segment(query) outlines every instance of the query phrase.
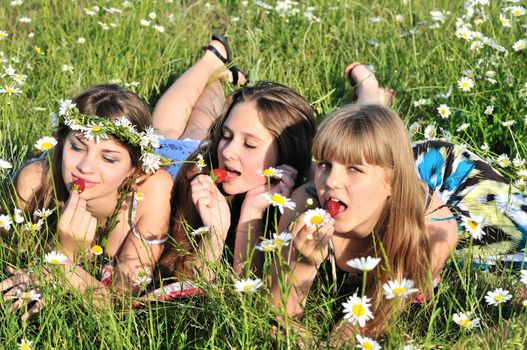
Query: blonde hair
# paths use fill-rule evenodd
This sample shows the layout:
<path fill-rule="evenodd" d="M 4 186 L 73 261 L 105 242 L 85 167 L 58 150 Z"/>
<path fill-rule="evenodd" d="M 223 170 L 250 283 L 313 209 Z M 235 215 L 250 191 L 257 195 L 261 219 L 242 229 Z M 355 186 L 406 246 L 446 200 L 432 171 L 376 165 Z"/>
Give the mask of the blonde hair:
<path fill-rule="evenodd" d="M 367 329 L 372 332 L 383 332 L 384 321 L 388 320 L 391 310 L 389 304 L 383 302 L 382 284 L 391 279 L 409 278 L 424 286 L 430 264 L 430 241 L 425 225 L 424 215 L 425 211 L 425 190 L 419 179 L 415 168 L 411 142 L 406 128 L 399 116 L 389 108 L 379 105 L 348 105 L 339 109 L 323 121 L 314 139 L 312 153 L 316 160 L 333 160 L 345 164 L 361 164 L 365 161 L 370 164 L 380 166 L 387 170 L 390 177 L 391 193 L 385 204 L 380 217 L 373 230 L 373 245 L 368 253 L 382 258 L 382 264 L 369 276 L 368 287 L 368 294 L 372 299 L 375 317 Z"/>

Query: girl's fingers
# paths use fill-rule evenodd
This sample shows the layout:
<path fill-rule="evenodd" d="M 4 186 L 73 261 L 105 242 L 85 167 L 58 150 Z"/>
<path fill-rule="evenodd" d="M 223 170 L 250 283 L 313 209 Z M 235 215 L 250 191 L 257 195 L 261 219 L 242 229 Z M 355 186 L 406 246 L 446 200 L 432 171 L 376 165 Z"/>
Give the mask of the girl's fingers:
<path fill-rule="evenodd" d="M 9 311 L 10 312 L 16 311 L 16 310 L 20 309 L 25 302 L 24 300 L 19 299 L 16 301 L 10 306 Z"/>
<path fill-rule="evenodd" d="M 61 224 L 65 226 L 66 228 L 70 224 L 75 211 L 79 200 L 79 195 L 77 191 L 71 191 L 70 196 L 67 202 L 66 203 L 65 208 L 61 216 Z"/>
<path fill-rule="evenodd" d="M 22 320 L 26 320 L 32 317 L 42 310 L 44 308 L 45 304 L 43 300 L 39 300 L 28 310 L 23 314 L 21 318 Z"/>
<path fill-rule="evenodd" d="M 28 283 L 30 280 L 29 275 L 22 273 L 18 274 L 15 274 L 12 276 L 0 282 L 0 292 L 8 290 L 19 284 L 24 283 Z"/>
<path fill-rule="evenodd" d="M 97 220 L 96 218 L 92 216 L 88 227 L 88 236 L 92 241 L 95 236 L 95 235 L 97 227 Z"/>
<path fill-rule="evenodd" d="M 8 292 L 4 294 L 3 298 L 4 302 L 6 302 L 17 297 L 18 294 L 21 293 L 25 292 L 28 288 L 28 284 L 26 283 L 20 283 L 9 290 Z"/>

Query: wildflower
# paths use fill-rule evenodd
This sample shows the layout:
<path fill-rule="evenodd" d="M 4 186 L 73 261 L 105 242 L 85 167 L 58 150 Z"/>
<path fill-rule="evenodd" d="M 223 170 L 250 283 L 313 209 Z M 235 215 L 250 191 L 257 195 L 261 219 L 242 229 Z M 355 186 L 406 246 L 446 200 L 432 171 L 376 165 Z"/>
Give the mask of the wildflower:
<path fill-rule="evenodd" d="M 20 85 L 24 85 L 25 83 L 26 78 L 27 80 L 27 75 L 23 74 L 16 74 L 12 76 L 12 78 L 16 83 Z"/>
<path fill-rule="evenodd" d="M 16 208 L 14 209 L 14 213 L 13 215 L 15 223 L 20 224 L 24 222 L 25 221 L 24 218 L 22 210 L 18 208 Z"/>
<path fill-rule="evenodd" d="M 142 169 L 147 173 L 154 173 L 158 170 L 161 165 L 161 158 L 158 154 L 154 153 L 143 153 L 143 154 L 140 159 L 142 163 Z"/>
<path fill-rule="evenodd" d="M 153 20 L 154 19 L 158 16 L 157 15 L 155 12 L 150 12 L 148 15 L 149 18 Z"/>
<path fill-rule="evenodd" d="M 36 209 L 33 215 L 40 218 L 45 219 L 51 215 L 53 213 L 54 209 Z"/>
<path fill-rule="evenodd" d="M 236 280 L 235 287 L 236 291 L 240 293 L 249 293 L 256 292 L 262 285 L 262 280 L 258 278 L 254 279 L 248 279 L 237 281 Z"/>
<path fill-rule="evenodd" d="M 422 98 L 412 102 L 414 107 L 418 107 L 422 106 L 427 105 L 430 103 L 430 100 Z"/>
<path fill-rule="evenodd" d="M 272 167 L 269 167 L 269 168 L 262 170 L 258 170 L 257 173 L 262 176 L 269 178 L 281 178 L 283 174 L 283 170 Z"/>
<path fill-rule="evenodd" d="M 27 223 L 25 226 L 26 229 L 28 230 L 37 232 L 41 230 L 44 222 L 42 221 L 44 220 L 40 219 L 35 223 Z"/>
<path fill-rule="evenodd" d="M 31 18 L 24 16 L 22 17 L 20 17 L 19 20 L 20 23 L 27 23 L 25 24 L 31 23 Z"/>
<path fill-rule="evenodd" d="M 516 155 L 516 156 L 513 160 L 513 164 L 515 167 L 519 167 L 523 166 L 526 162 L 526 160 L 522 158 L 518 155 Z"/>
<path fill-rule="evenodd" d="M 0 41 L 5 39 L 5 38 L 9 37 L 9 35 L 6 31 L 0 30 Z"/>
<path fill-rule="evenodd" d="M 525 192 L 527 189 L 527 184 L 525 180 L 526 179 L 520 178 L 522 179 L 517 180 L 513 183 L 514 187 L 515 187 L 519 190 L 523 192 Z"/>
<path fill-rule="evenodd" d="M 435 95 L 436 98 L 440 98 L 445 99 L 449 98 L 452 92 L 452 86 L 449 86 L 446 93 L 439 93 Z"/>
<path fill-rule="evenodd" d="M 140 25 L 146 27 L 150 26 L 150 21 L 149 21 L 145 19 L 141 19 L 140 21 Z"/>
<path fill-rule="evenodd" d="M 511 163 L 509 158 L 507 154 L 500 154 L 502 155 L 498 156 L 497 160 L 496 160 L 499 166 L 503 168 L 509 167 Z"/>
<path fill-rule="evenodd" d="M 86 40 L 84 37 L 80 37 L 77 39 L 77 43 L 79 44 L 83 44 L 87 41 Z"/>
<path fill-rule="evenodd" d="M 484 143 L 484 144 L 480 146 L 480 149 L 485 152 L 489 150 L 490 149 L 488 145 L 489 144 Z"/>
<path fill-rule="evenodd" d="M 62 265 L 66 263 L 68 259 L 64 254 L 55 252 L 56 251 L 52 251 L 46 254 L 45 255 L 45 262 L 46 262 L 53 265 Z"/>
<path fill-rule="evenodd" d="M 466 216 L 462 217 L 462 225 L 466 228 L 467 232 L 471 234 L 474 239 L 480 240 L 485 233 L 482 228 L 487 225 L 486 221 L 483 217 L 470 214 L 470 218 L 464 217 Z"/>
<path fill-rule="evenodd" d="M 441 104 L 437 109 L 438 112 L 443 119 L 449 118 L 449 117 L 451 113 L 450 108 L 445 104 Z"/>
<path fill-rule="evenodd" d="M 0 160 L 0 169 L 2 170 L 6 169 L 10 169 L 12 168 L 12 164 L 5 160 L 1 159 Z"/>
<path fill-rule="evenodd" d="M 470 123 L 465 123 L 461 124 L 457 129 L 457 132 L 460 132 L 466 130 L 470 125 Z"/>
<path fill-rule="evenodd" d="M 165 27 L 160 25 L 153 25 L 153 29 L 156 31 L 160 33 L 164 33 L 165 31 Z"/>
<path fill-rule="evenodd" d="M 255 250 L 256 249 L 263 252 L 272 252 L 276 251 L 277 248 L 278 250 L 278 246 L 273 243 L 272 240 L 265 239 L 267 240 L 263 240 L 260 244 L 255 246 Z"/>
<path fill-rule="evenodd" d="M 409 127 L 409 131 L 410 137 L 414 136 L 420 130 L 420 126 L 418 122 L 413 122 Z"/>
<path fill-rule="evenodd" d="M 201 170 L 207 166 L 207 164 L 205 162 L 204 158 L 202 154 L 198 154 L 197 157 L 196 167 L 200 170 L 198 171 L 203 171 Z"/>
<path fill-rule="evenodd" d="M 163 136 L 157 133 L 154 128 L 150 127 L 147 127 L 144 132 L 141 133 L 141 138 L 140 145 L 142 149 L 149 146 L 153 148 L 159 148 L 160 146 L 160 141 L 163 137 Z"/>
<path fill-rule="evenodd" d="M 462 312 L 458 314 L 456 312 L 453 316 L 453 321 L 457 324 L 463 328 L 468 329 L 472 329 L 479 326 L 480 320 L 479 318 L 470 319 L 470 312 L 464 313 Z"/>
<path fill-rule="evenodd" d="M 446 13 L 442 11 L 430 11 L 430 14 L 432 18 L 432 21 L 437 22 L 444 23 L 446 19 Z"/>
<path fill-rule="evenodd" d="M 519 170 L 517 173 L 518 176 L 527 178 L 527 170 L 523 169 L 524 170 Z"/>
<path fill-rule="evenodd" d="M 522 279 L 520 279 L 523 284 L 527 286 L 527 270 L 522 270 L 521 272 L 520 270 L 521 278 Z"/>
<path fill-rule="evenodd" d="M 461 78 L 457 81 L 459 88 L 463 91 L 467 92 L 471 90 L 474 86 L 474 81 L 471 79 L 465 76 Z M 438 108 L 439 113 L 444 117 L 442 118 L 446 118 L 441 111 L 440 112 Z M 450 114 L 449 110 L 448 113 L 449 114 Z"/>
<path fill-rule="evenodd" d="M 296 204 L 289 199 L 285 197 L 278 193 L 275 193 L 271 195 L 270 193 L 265 193 L 261 195 L 263 199 L 267 200 L 270 204 L 279 208 L 280 213 L 284 213 L 284 208 L 287 208 L 291 210 L 295 210 Z"/>
<path fill-rule="evenodd" d="M 484 113 L 484 114 L 488 116 L 493 114 L 494 110 L 494 106 L 493 105 L 489 105 L 485 108 Z"/>
<path fill-rule="evenodd" d="M 317 228 L 322 225 L 326 223 L 327 223 L 330 218 L 330 215 L 324 210 L 320 208 L 314 208 L 316 209 L 311 209 L 309 210 L 305 213 L 304 222 L 308 227 L 313 228 Z"/>
<path fill-rule="evenodd" d="M 473 36 L 473 32 L 465 26 L 466 27 L 462 27 L 456 30 L 456 33 L 455 33 L 457 37 L 463 39 L 467 41 L 471 40 Z"/>
<path fill-rule="evenodd" d="M 152 281 L 151 275 L 151 271 L 149 267 L 143 267 L 145 266 L 138 268 L 137 276 L 134 282 L 134 286 L 138 287 L 142 290 L 146 288 Z"/>
<path fill-rule="evenodd" d="M 414 281 L 407 279 L 403 279 L 401 280 L 397 280 L 389 281 L 383 285 L 384 293 L 387 299 L 392 299 L 398 297 L 407 298 L 411 294 L 416 292 L 419 290 L 416 288 L 412 288 Z"/>
<path fill-rule="evenodd" d="M 10 5 L 13 7 L 18 7 L 22 5 L 23 4 L 23 0 L 14 0 L 10 2 Z"/>
<path fill-rule="evenodd" d="M 396 16 L 395 14 L 395 21 L 398 23 L 403 23 L 404 19 L 402 15 L 401 14 L 397 14 Z"/>
<path fill-rule="evenodd" d="M 508 120 L 510 121 L 506 121 L 502 122 L 502 125 L 506 127 L 509 127 L 515 124 L 515 121 L 513 120 Z"/>
<path fill-rule="evenodd" d="M 527 40 L 525 39 L 521 39 L 519 40 L 513 44 L 512 49 L 517 52 L 518 51 L 525 49 L 527 45 Z"/>
<path fill-rule="evenodd" d="M 74 69 L 73 65 L 65 64 L 63 64 L 62 69 L 63 72 L 72 73 L 74 72 Z"/>
<path fill-rule="evenodd" d="M 273 233 L 273 239 L 271 239 L 271 242 L 278 247 L 288 246 L 292 238 L 292 234 L 287 231 L 283 231 L 285 232 L 279 233 L 281 234 Z"/>
<path fill-rule="evenodd" d="M 141 192 L 135 192 L 134 194 L 134 198 L 137 202 L 144 201 L 145 199 L 145 197 L 143 193 Z"/>
<path fill-rule="evenodd" d="M 473 51 L 477 51 L 481 50 L 484 46 L 483 42 L 479 40 L 476 40 L 471 43 L 470 48 Z"/>
<path fill-rule="evenodd" d="M 525 15 L 526 13 L 526 11 L 524 7 L 518 6 L 513 6 L 509 8 L 512 15 L 516 17 Z"/>
<path fill-rule="evenodd" d="M 9 231 L 11 226 L 12 222 L 9 216 L 2 214 L 0 216 L 0 228 L 2 228 L 6 230 L 7 231 Z"/>
<path fill-rule="evenodd" d="M 498 288 L 493 291 L 490 291 L 486 294 L 485 299 L 488 304 L 488 305 L 492 305 L 496 306 L 502 303 L 506 302 L 512 298 L 512 295 L 510 295 L 510 292 L 501 288 Z"/>
<path fill-rule="evenodd" d="M 102 254 L 103 252 L 103 248 L 99 245 L 94 245 L 90 248 L 90 252 L 95 255 L 98 256 Z"/>
<path fill-rule="evenodd" d="M 435 139 L 437 135 L 437 131 L 435 126 L 434 124 L 430 124 L 425 128 L 424 135 L 427 140 Z"/>
<path fill-rule="evenodd" d="M 62 100 L 59 102 L 60 106 L 59 107 L 59 115 L 62 116 L 67 116 L 75 107 L 76 109 L 76 104 L 71 102 L 73 101 L 69 99 L 65 99 L 67 100 Z"/>
<path fill-rule="evenodd" d="M 12 86 L 6 85 L 5 87 L 1 88 L 0 89 L 0 94 L 7 94 L 8 96 L 17 95 L 21 94 L 22 92 L 23 91 L 18 88 L 16 88 Z"/>
<path fill-rule="evenodd" d="M 368 337 L 362 337 L 361 335 L 357 334 L 356 335 L 356 339 L 358 342 L 358 349 L 371 350 L 379 350 L 382 348 L 381 347 L 378 342 Z"/>
<path fill-rule="evenodd" d="M 358 323 L 360 327 L 364 327 L 367 321 L 374 318 L 374 317 L 370 309 L 370 300 L 367 296 L 359 297 L 358 298 L 357 293 L 355 293 L 346 300 L 348 301 L 341 304 L 344 308 L 344 319 L 354 324 L 354 325 Z"/>
<path fill-rule="evenodd" d="M 511 27 L 511 23 L 510 19 L 501 13 L 500 14 L 499 19 L 502 26 L 505 27 Z"/>
<path fill-rule="evenodd" d="M 210 228 L 208 227 L 203 226 L 198 228 L 190 232 L 190 235 L 194 237 L 199 236 L 201 236 L 210 233 Z"/>
<path fill-rule="evenodd" d="M 32 344 L 33 342 L 27 339 L 22 339 L 18 345 L 19 345 L 19 350 L 31 350 L 32 348 Z"/>
<path fill-rule="evenodd" d="M 364 257 L 352 259 L 347 261 L 346 264 L 351 267 L 358 270 L 365 271 L 370 271 L 374 269 L 378 264 L 381 260 L 380 258 L 374 258 L 370 256 L 369 256 L 365 258 Z"/>

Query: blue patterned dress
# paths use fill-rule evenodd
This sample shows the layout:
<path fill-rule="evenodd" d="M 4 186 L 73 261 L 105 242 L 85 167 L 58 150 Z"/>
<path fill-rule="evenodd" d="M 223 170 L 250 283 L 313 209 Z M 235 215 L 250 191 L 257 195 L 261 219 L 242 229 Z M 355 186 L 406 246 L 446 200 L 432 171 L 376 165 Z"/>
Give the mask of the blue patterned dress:
<path fill-rule="evenodd" d="M 178 172 L 183 164 L 194 151 L 199 147 L 200 141 L 196 140 L 186 139 L 181 140 L 177 139 L 160 139 L 160 147 L 156 149 L 156 153 L 160 154 L 160 155 L 170 159 L 176 163 L 172 165 L 170 165 L 167 169 L 174 180 Z"/>
<path fill-rule="evenodd" d="M 468 217 L 471 215 L 483 217 L 486 223 L 483 229 L 484 233 L 481 239 L 472 241 L 474 257 L 485 259 L 488 263 L 490 257 L 509 255 L 516 255 L 516 261 L 526 260 L 520 252 L 525 250 L 527 238 L 527 196 L 511 185 L 509 181 L 476 155 L 462 146 L 440 141 L 427 141 L 414 144 L 413 149 L 415 162 L 420 178 L 427 184 L 429 188 L 440 196 L 447 205 L 457 216 L 460 224 L 462 216 Z M 470 241 L 470 236 L 460 232 L 458 244 L 458 252 L 466 251 Z"/>

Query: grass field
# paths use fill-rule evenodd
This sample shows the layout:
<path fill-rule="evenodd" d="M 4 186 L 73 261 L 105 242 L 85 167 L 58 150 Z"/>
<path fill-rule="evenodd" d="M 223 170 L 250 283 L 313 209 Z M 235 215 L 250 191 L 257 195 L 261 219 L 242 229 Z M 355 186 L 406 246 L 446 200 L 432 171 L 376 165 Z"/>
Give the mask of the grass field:
<path fill-rule="evenodd" d="M 525 1 L 446 0 L 442 1 L 340 1 L 336 0 L 278 1 L 118 1 L 0 0 L 0 159 L 10 163 L 13 169 L 0 169 L 2 213 L 14 212 L 7 195 L 13 171 L 41 153 L 33 146 L 40 137 L 53 135 L 50 112 L 57 112 L 59 100 L 69 98 L 90 85 L 113 81 L 138 93 L 152 107 L 171 82 L 195 61 L 213 31 L 228 35 L 236 64 L 248 72 L 251 79 L 276 81 L 293 87 L 310 101 L 320 119 L 352 98 L 350 87 L 342 72 L 346 65 L 357 60 L 371 65 L 382 84 L 397 91 L 393 106 L 411 129 L 415 140 L 434 136 L 466 144 L 525 191 L 527 176 L 527 18 Z M 21 339 L 29 339 L 34 349 L 71 349 L 277 348 L 298 346 L 295 328 L 287 328 L 283 335 L 271 336 L 270 325 L 275 317 L 263 293 L 239 294 L 234 290 L 234 276 L 225 266 L 219 266 L 219 281 L 213 285 L 202 284 L 207 296 L 174 303 L 157 303 L 129 312 L 129 300 L 117 298 L 114 308 L 96 309 L 84 298 L 69 291 L 59 279 L 43 287 L 42 294 L 48 305 L 36 318 L 21 322 L 19 312 L 8 313 L 9 303 L 0 303 L 0 344 L 7 349 L 16 349 Z M 527 341 L 527 309 L 518 272 L 501 267 L 492 272 L 471 269 L 448 266 L 433 298 L 423 306 L 413 306 L 392 321 L 385 337 L 379 340 L 384 348 L 402 349 L 405 344 L 424 349 L 523 349 Z M 311 332 L 317 343 L 332 339 L 333 310 L 342 310 L 341 303 L 322 292 L 326 288 L 322 280 L 315 288 L 322 293 L 309 299 L 302 325 Z M 17 243 L 23 225 L 15 225 L 0 239 L 0 279 L 5 277 L 4 266 L 39 265 L 30 243 Z M 509 291 L 514 298 L 498 306 L 487 305 L 484 296 L 499 286 Z M 467 311 L 481 320 L 479 326 L 470 330 L 455 323 L 453 314 Z M 45 234 L 45 227 L 33 237 Z"/>

